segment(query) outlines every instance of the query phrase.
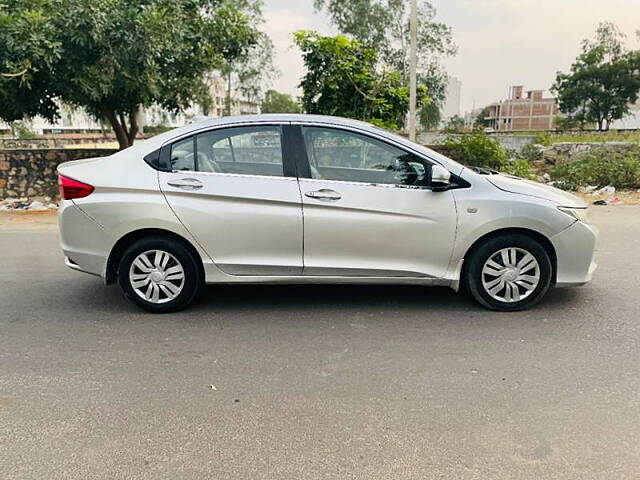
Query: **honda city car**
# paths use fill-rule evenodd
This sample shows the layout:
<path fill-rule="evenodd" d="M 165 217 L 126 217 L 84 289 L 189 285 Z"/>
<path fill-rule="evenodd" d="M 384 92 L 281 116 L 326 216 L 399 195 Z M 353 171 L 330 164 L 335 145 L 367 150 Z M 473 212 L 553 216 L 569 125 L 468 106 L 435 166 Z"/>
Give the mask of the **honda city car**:
<path fill-rule="evenodd" d="M 546 185 L 490 171 L 466 167 L 430 149 L 366 123 L 339 118 L 309 115 L 275 114 L 208 119 L 155 136 L 109 156 L 62 163 L 58 168 L 61 199 L 59 223 L 66 266 L 102 277 L 106 284 L 118 283 L 128 298 L 151 312 L 176 311 L 189 305 L 204 284 L 257 283 L 336 283 L 440 285 L 466 291 L 483 307 L 505 311 L 521 310 L 537 303 L 552 286 L 576 286 L 590 281 L 595 265 L 593 259 L 597 233 L 586 218 L 586 205 L 577 197 Z"/>

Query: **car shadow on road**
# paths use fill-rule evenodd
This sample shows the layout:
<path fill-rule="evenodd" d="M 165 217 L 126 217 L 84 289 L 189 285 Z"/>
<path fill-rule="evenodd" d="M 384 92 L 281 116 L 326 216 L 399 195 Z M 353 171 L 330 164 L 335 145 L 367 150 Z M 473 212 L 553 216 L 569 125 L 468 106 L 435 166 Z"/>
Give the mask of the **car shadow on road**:
<path fill-rule="evenodd" d="M 194 311 L 205 311 L 211 309 L 228 311 L 252 309 L 271 310 L 286 310 L 290 309 L 316 311 L 324 309 L 333 310 L 337 308 L 347 310 L 370 309 L 401 311 L 425 310 L 443 312 L 486 311 L 464 293 L 457 293 L 446 287 L 430 287 L 406 285 L 225 285 L 205 287 L 191 308 Z M 579 301 L 580 293 L 578 289 L 552 289 L 536 309 L 563 309 Z"/>
<path fill-rule="evenodd" d="M 364 311 L 395 315 L 417 313 L 437 316 L 455 314 L 502 315 L 484 309 L 463 293 L 457 293 L 446 287 L 429 287 L 409 285 L 209 285 L 204 287 L 192 305 L 185 310 L 171 315 L 182 317 L 241 313 L 245 314 L 296 314 L 305 313 L 323 315 L 333 314 L 338 310 L 345 313 Z M 132 314 L 146 314 L 124 297 L 117 286 L 98 286 L 94 282 L 79 281 L 74 285 L 68 284 L 67 297 L 73 295 L 75 308 L 94 312 L 98 310 L 105 313 Z M 571 289 L 552 289 L 540 303 L 530 312 L 546 312 L 564 310 L 578 306 L 588 294 L 584 288 Z"/>

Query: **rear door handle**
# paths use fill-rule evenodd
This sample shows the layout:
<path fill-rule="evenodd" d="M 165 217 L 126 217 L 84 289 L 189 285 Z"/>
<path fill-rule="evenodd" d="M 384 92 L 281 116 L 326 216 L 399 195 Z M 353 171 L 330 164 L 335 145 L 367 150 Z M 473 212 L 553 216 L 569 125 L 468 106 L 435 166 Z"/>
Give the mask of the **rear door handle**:
<path fill-rule="evenodd" d="M 170 186 L 187 190 L 197 190 L 202 188 L 203 184 L 199 180 L 191 178 L 185 178 L 172 182 L 166 182 Z"/>
<path fill-rule="evenodd" d="M 310 191 L 305 193 L 305 196 L 316 199 L 320 200 L 324 200 L 333 201 L 341 199 L 341 194 L 333 190 L 329 189 L 322 189 L 315 191 Z"/>

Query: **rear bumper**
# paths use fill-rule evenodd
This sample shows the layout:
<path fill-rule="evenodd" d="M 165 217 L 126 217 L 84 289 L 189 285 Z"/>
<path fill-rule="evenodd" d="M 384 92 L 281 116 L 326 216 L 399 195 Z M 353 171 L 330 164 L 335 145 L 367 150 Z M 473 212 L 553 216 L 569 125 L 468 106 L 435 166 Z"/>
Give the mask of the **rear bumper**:
<path fill-rule="evenodd" d="M 597 228 L 576 220 L 572 225 L 550 239 L 556 251 L 557 259 L 556 286 L 563 287 L 582 285 L 590 281 L 597 266 L 594 260 L 594 255 L 596 247 L 598 232 Z"/>
<path fill-rule="evenodd" d="M 65 265 L 74 270 L 104 277 L 108 257 L 113 240 L 98 224 L 71 201 L 63 201 L 58 212 L 58 221 L 61 239 L 61 245 L 65 258 Z"/>

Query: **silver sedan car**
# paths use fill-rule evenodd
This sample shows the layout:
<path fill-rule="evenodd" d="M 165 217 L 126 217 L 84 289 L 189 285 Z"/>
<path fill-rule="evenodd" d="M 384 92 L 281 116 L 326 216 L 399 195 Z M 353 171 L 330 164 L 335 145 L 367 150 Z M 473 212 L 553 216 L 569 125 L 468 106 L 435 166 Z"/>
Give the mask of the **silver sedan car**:
<path fill-rule="evenodd" d="M 492 172 L 468 168 L 429 149 L 366 123 L 334 117 L 280 114 L 209 119 L 161 134 L 110 156 L 63 163 L 58 168 L 61 197 L 59 223 L 66 266 L 102 277 L 107 285 L 117 281 L 128 298 L 151 312 L 175 311 L 189 305 L 203 284 L 252 283 L 343 283 L 439 285 L 467 291 L 483 307 L 506 311 L 522 310 L 539 302 L 551 286 L 573 286 L 588 283 L 595 268 L 593 257 L 597 234 L 586 218 L 586 205 L 574 196 L 542 184 Z"/>

